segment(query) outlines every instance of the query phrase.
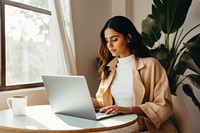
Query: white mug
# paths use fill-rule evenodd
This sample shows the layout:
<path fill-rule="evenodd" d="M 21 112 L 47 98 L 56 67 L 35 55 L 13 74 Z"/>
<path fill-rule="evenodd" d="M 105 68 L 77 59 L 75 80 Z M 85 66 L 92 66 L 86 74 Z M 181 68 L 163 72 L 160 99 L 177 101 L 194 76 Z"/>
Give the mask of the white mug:
<path fill-rule="evenodd" d="M 26 113 L 27 100 L 27 96 L 13 96 L 7 99 L 7 103 L 10 109 L 12 109 L 13 115 L 18 116 L 27 114 Z"/>

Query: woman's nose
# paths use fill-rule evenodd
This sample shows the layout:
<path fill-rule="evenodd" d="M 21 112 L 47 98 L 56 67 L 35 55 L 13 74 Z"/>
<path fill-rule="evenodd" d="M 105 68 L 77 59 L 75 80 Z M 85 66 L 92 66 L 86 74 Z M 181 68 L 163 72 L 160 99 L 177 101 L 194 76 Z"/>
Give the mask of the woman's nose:
<path fill-rule="evenodd" d="M 113 45 L 111 41 L 108 41 L 107 44 L 108 47 L 113 47 Z"/>

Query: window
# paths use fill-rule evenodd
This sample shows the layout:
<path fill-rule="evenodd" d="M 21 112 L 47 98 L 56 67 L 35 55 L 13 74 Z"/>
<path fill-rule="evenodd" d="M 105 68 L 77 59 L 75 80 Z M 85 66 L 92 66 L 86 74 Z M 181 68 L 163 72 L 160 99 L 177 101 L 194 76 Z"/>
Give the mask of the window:
<path fill-rule="evenodd" d="M 52 55 L 53 47 L 50 40 L 51 36 L 50 27 L 51 12 L 49 9 L 50 4 L 50 0 L 0 0 L 0 10 L 1 14 L 0 18 L 1 28 L 1 52 L 1 84 L 0 91 L 6 90 L 26 88 L 33 87 L 43 86 L 41 75 L 46 73 L 50 74 L 54 74 L 58 70 L 51 64 L 55 64 L 55 60 L 51 57 Z"/>

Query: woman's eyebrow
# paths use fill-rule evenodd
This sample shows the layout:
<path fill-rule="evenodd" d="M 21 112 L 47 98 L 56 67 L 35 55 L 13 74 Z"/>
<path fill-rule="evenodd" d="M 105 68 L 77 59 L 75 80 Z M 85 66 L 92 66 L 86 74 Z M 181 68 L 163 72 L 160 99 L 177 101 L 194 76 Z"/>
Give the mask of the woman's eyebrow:
<path fill-rule="evenodd" d="M 110 37 L 111 39 L 115 37 L 118 37 L 118 35 L 114 35 Z M 107 39 L 106 36 L 105 39 Z"/>

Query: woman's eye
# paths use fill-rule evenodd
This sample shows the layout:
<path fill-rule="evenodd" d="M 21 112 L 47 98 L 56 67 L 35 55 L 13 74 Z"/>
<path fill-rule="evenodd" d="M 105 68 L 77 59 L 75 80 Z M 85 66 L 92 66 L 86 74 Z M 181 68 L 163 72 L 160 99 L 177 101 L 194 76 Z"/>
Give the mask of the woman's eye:
<path fill-rule="evenodd" d="M 114 42 L 118 40 L 119 39 L 115 38 L 111 40 L 114 41 Z"/>

